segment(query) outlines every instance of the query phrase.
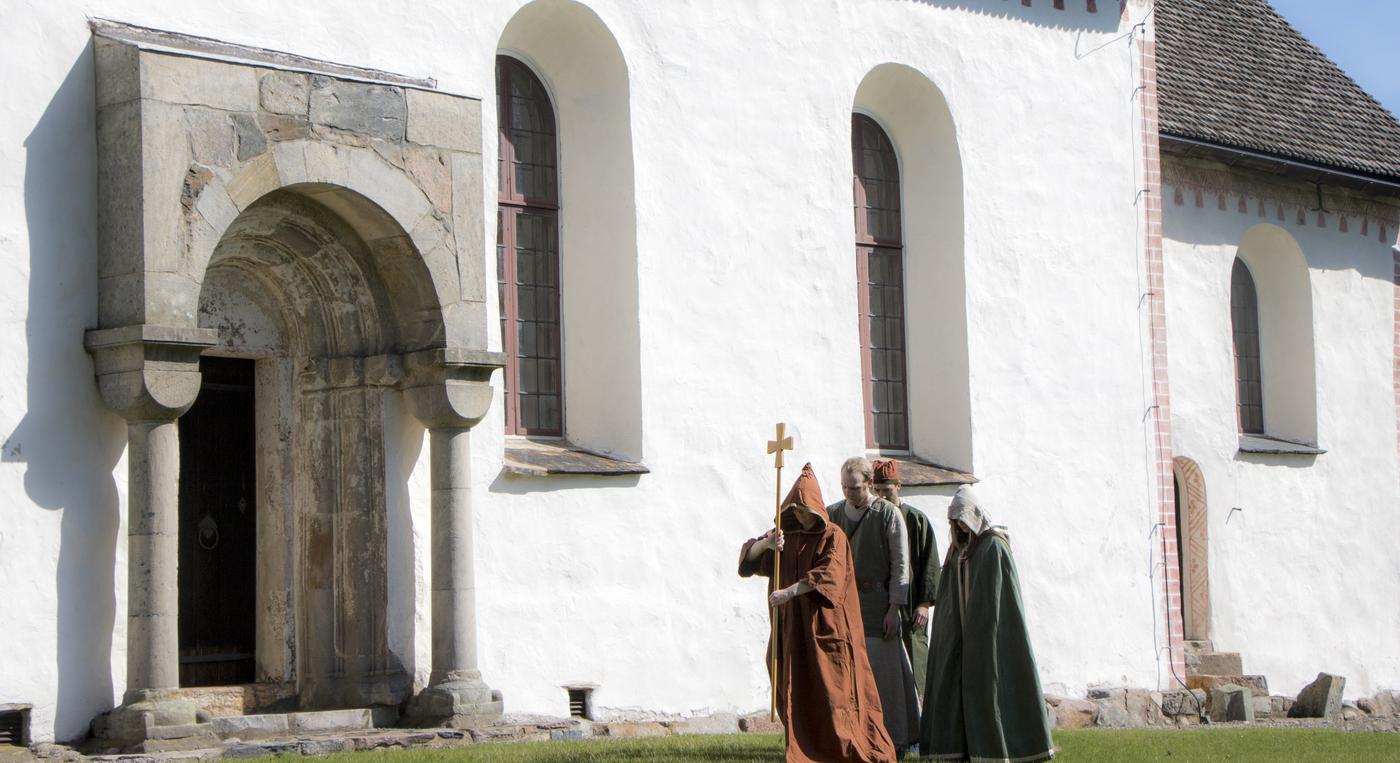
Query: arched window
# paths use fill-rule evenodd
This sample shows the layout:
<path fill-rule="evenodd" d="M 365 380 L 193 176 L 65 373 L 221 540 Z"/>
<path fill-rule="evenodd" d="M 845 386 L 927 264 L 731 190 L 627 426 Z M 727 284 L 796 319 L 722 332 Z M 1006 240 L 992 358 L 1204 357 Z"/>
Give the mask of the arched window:
<path fill-rule="evenodd" d="M 498 279 L 503 345 L 507 357 L 505 380 L 506 434 L 562 436 L 564 430 L 561 373 L 560 301 L 556 130 L 554 112 L 548 93 L 533 72 L 519 60 L 498 55 L 496 68 L 498 109 Z"/>
<path fill-rule="evenodd" d="M 1231 280 L 1231 315 L 1236 377 L 1238 424 L 1241 432 L 1251 434 L 1264 434 L 1262 382 L 1260 353 L 1258 297 L 1254 280 L 1246 263 L 1237 257 L 1234 262 Z"/>
<path fill-rule="evenodd" d="M 893 145 L 884 130 L 870 117 L 854 113 L 852 123 L 855 222 L 859 294 L 861 350 L 867 447 L 903 451 L 909 450 L 905 354 L 903 237 L 900 204 L 901 192 L 898 162 Z"/>

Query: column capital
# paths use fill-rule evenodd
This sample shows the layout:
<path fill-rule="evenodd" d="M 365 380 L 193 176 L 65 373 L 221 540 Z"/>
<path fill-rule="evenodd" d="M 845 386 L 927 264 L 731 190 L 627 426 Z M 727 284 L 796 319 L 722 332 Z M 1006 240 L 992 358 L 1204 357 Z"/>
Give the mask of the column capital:
<path fill-rule="evenodd" d="M 178 418 L 193 404 L 200 390 L 199 356 L 204 350 L 214 345 L 217 339 L 217 330 L 211 329 L 134 324 L 122 327 L 90 330 L 85 333 L 84 345 L 93 358 L 100 391 L 105 403 L 129 421 L 169 421 Z"/>
<path fill-rule="evenodd" d="M 404 354 L 404 378 L 401 386 L 414 416 L 429 428 L 471 428 L 481 421 L 488 411 L 492 396 L 489 380 L 494 371 L 504 366 L 505 358 L 503 353 L 457 348 L 445 348 Z"/>

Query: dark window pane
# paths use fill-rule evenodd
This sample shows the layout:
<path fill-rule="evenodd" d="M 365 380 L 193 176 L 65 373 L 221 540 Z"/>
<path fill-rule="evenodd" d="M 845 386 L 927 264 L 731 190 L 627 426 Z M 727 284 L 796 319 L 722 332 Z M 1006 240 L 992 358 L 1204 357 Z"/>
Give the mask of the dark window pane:
<path fill-rule="evenodd" d="M 1260 371 L 1260 355 L 1258 321 L 1258 300 L 1254 281 L 1248 267 L 1237 257 L 1232 270 L 1231 287 L 1231 314 L 1236 373 L 1238 415 L 1241 432 L 1263 434 L 1262 395 L 1262 379 Z"/>

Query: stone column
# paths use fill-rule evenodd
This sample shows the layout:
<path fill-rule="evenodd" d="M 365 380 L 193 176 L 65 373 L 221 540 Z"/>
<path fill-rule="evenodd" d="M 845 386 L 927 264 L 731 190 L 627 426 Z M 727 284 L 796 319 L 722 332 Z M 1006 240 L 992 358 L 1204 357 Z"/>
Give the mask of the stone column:
<path fill-rule="evenodd" d="M 406 357 L 407 381 L 405 395 L 414 414 L 430 430 L 432 659 L 430 685 L 414 698 L 407 712 L 411 724 L 465 726 L 487 722 L 500 716 L 503 710 L 502 695 L 483 682 L 477 661 L 472 507 L 470 473 L 470 430 L 487 413 L 492 393 L 488 382 L 491 372 L 502 365 L 500 354 L 464 351 L 435 351 Z"/>
<path fill-rule="evenodd" d="M 172 691 L 179 688 L 178 601 L 178 534 L 179 450 L 177 420 L 194 402 L 200 389 L 199 355 L 217 336 L 213 330 L 136 325 L 87 332 L 85 343 L 93 358 L 103 401 L 128 421 L 128 572 L 127 685 L 122 704 L 98 725 L 99 736 L 126 749 L 145 752 L 204 745 L 213 740 L 197 706 L 176 699 Z"/>

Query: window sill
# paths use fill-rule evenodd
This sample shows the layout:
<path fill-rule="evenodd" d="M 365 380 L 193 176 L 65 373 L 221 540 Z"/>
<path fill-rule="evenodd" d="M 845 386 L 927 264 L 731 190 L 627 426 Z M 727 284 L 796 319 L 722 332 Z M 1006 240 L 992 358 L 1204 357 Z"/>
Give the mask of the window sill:
<path fill-rule="evenodd" d="M 956 485 L 970 485 L 978 482 L 977 478 L 971 474 L 922 460 L 910 455 L 887 455 L 881 457 L 898 462 L 901 487 L 918 487 Z"/>
<path fill-rule="evenodd" d="M 643 464 L 615 459 L 575 447 L 562 440 L 548 441 L 508 438 L 505 447 L 503 469 L 506 473 L 524 476 L 541 477 L 556 475 L 586 475 L 607 476 L 647 474 L 651 471 Z"/>
<path fill-rule="evenodd" d="M 1239 439 L 1238 452 L 1248 454 L 1296 455 L 1305 456 L 1314 456 L 1324 454 L 1328 452 L 1313 445 L 1304 444 L 1256 434 L 1240 434 Z"/>

